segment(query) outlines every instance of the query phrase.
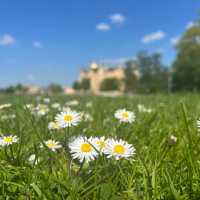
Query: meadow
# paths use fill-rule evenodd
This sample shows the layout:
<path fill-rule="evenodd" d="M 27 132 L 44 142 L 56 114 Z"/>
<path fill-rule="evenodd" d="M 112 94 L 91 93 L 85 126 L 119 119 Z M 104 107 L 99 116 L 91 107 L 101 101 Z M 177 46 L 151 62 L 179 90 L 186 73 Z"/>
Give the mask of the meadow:
<path fill-rule="evenodd" d="M 0 134 L 1 140 L 0 145 L 0 200 L 108 200 L 149 200 L 153 199 L 168 200 L 200 200 L 200 133 L 197 126 L 197 120 L 200 116 L 200 94 L 185 94 L 161 95 L 141 95 L 118 97 L 114 98 L 108 97 L 86 96 L 69 96 L 31 97 L 0 95 Z M 111 138 L 116 141 L 120 139 L 127 142 L 132 148 L 127 157 L 112 155 L 102 152 L 91 144 L 90 148 L 94 148 L 93 159 L 81 159 L 74 157 L 69 145 L 78 137 L 96 138 L 104 136 L 104 140 Z M 69 108 L 81 114 L 79 122 L 73 126 L 62 128 L 58 128 L 49 123 L 54 121 L 56 115 L 63 110 L 68 112 Z M 117 110 L 125 108 L 134 113 L 135 119 L 130 122 L 121 122 L 114 115 Z M 55 149 L 45 141 L 51 140 L 58 142 Z M 12 135 L 16 139 L 3 138 Z"/>

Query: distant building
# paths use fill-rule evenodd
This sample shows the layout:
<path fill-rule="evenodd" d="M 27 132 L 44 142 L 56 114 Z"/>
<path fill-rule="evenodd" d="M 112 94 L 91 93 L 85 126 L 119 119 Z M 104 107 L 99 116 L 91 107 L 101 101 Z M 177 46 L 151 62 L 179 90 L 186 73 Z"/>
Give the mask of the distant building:
<path fill-rule="evenodd" d="M 101 85 L 104 79 L 113 78 L 117 79 L 121 81 L 120 91 L 123 91 L 124 89 L 124 85 L 123 80 L 125 77 L 124 68 L 121 66 L 120 66 L 113 68 L 108 68 L 100 64 L 94 62 L 92 63 L 91 63 L 90 67 L 88 70 L 82 69 L 80 71 L 80 75 L 79 80 L 81 81 L 85 79 L 88 79 L 90 82 L 90 88 L 92 92 L 97 93 L 100 91 Z"/>
<path fill-rule="evenodd" d="M 74 89 L 70 87 L 64 87 L 63 90 L 65 94 L 67 94 L 71 95 L 76 93 Z"/>
<path fill-rule="evenodd" d="M 44 89 L 42 87 L 33 85 L 28 85 L 30 86 L 25 86 L 26 93 L 32 95 L 44 94 Z"/>

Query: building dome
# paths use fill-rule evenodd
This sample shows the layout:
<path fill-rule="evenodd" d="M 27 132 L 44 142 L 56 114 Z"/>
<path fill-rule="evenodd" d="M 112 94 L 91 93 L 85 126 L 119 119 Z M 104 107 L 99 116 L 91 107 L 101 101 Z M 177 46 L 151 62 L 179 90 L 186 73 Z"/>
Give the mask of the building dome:
<path fill-rule="evenodd" d="M 92 62 L 90 66 L 90 67 L 92 70 L 96 70 L 98 68 L 98 64 L 94 62 Z"/>

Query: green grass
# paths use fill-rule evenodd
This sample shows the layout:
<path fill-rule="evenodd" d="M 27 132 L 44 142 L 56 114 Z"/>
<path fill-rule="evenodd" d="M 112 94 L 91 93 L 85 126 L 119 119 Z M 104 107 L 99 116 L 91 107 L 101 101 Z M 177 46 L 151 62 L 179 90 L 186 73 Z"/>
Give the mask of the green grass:
<path fill-rule="evenodd" d="M 16 119 L 0 120 L 0 131 L 1 135 L 9 133 L 20 137 L 19 142 L 9 147 L 5 152 L 5 147 L 0 147 L 0 200 L 30 200 L 34 199 L 39 200 L 130 200 L 147 200 L 154 199 L 171 200 L 175 199 L 200 200 L 200 133 L 198 133 L 196 126 L 196 121 L 200 114 L 200 95 L 196 94 L 181 95 L 159 95 L 139 96 L 111 98 L 90 96 L 86 97 L 73 97 L 57 96 L 51 97 L 51 103 L 59 101 L 62 105 L 67 101 L 71 99 L 78 99 L 79 105 L 71 108 L 78 111 L 85 111 L 91 114 L 94 120 L 91 122 L 82 122 L 76 127 L 70 128 L 70 137 L 79 135 L 92 136 L 101 136 L 122 138 L 132 144 L 136 149 L 136 154 L 133 159 L 127 160 L 119 160 L 100 158 L 82 166 L 76 161 L 72 161 L 70 154 L 61 149 L 56 152 L 51 152 L 45 148 L 40 148 L 40 144 L 44 141 L 51 138 L 59 141 L 63 144 L 65 135 L 65 130 L 50 132 L 48 129 L 48 122 L 52 121 L 58 111 L 51 109 L 47 115 L 42 117 L 36 117 L 27 110 L 23 108 L 26 103 L 38 104 L 35 97 L 5 96 L 0 96 L 0 104 L 7 103 L 12 103 L 12 107 L 4 110 L 0 110 L 0 117 L 6 114 L 16 114 Z M 113 116 L 114 112 L 120 108 L 126 108 L 136 113 L 136 121 L 132 124 L 120 124 Z M 139 113 L 136 106 L 140 103 L 153 109 L 152 113 Z M 31 154 L 35 154 L 39 157 L 40 161 L 37 165 L 30 164 L 28 159 Z M 172 134 L 178 138 L 176 145 L 170 144 L 169 138 Z M 86 107 L 87 102 L 93 102 L 93 107 Z"/>

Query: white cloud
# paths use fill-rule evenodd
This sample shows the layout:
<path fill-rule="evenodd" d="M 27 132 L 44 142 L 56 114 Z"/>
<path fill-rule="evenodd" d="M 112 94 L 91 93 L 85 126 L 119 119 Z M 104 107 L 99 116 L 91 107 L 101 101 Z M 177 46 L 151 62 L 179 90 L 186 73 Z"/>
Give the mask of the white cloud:
<path fill-rule="evenodd" d="M 42 48 L 43 47 L 41 43 L 42 42 L 36 41 L 34 41 L 33 44 L 34 47 L 37 48 Z"/>
<path fill-rule="evenodd" d="M 1 38 L 0 36 L 0 45 L 3 46 L 8 46 L 12 45 L 16 43 L 16 39 L 12 36 L 8 34 L 4 34 Z"/>
<path fill-rule="evenodd" d="M 147 35 L 142 38 L 142 42 L 145 43 L 149 43 L 154 41 L 163 39 L 166 35 L 166 33 L 162 31 L 158 31 Z"/>
<path fill-rule="evenodd" d="M 96 28 L 97 30 L 105 32 L 110 30 L 111 29 L 109 25 L 109 24 L 104 23 L 100 23 L 96 25 Z"/>
<path fill-rule="evenodd" d="M 170 40 L 171 45 L 174 46 L 178 45 L 178 44 L 180 41 L 180 37 L 172 37 Z"/>
<path fill-rule="evenodd" d="M 122 24 L 125 20 L 125 16 L 121 15 L 123 14 L 117 13 L 115 14 L 114 14 L 109 17 L 112 23 L 117 24 Z"/>

